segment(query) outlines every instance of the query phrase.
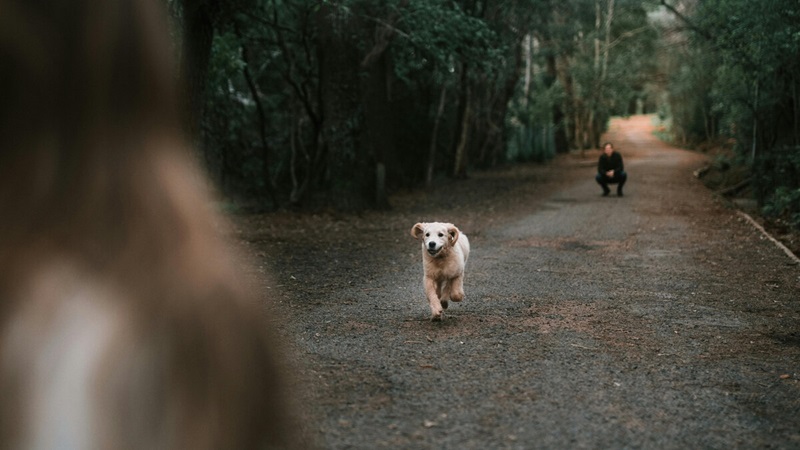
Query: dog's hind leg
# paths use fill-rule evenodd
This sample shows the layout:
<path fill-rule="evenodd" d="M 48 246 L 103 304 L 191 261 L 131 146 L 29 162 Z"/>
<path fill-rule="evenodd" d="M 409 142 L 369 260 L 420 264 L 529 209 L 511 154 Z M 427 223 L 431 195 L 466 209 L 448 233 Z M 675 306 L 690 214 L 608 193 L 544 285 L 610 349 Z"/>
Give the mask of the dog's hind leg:
<path fill-rule="evenodd" d="M 424 282 L 426 295 L 428 299 L 431 311 L 431 321 L 438 321 L 442 320 L 442 317 L 444 306 L 440 300 L 439 294 L 441 290 L 441 286 L 432 279 L 426 277 Z"/>

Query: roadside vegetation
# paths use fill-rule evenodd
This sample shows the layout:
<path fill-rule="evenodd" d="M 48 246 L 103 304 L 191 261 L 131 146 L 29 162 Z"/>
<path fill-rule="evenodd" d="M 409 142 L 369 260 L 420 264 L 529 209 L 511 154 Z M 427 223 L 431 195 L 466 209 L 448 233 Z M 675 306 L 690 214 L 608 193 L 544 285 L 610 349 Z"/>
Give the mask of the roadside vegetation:
<path fill-rule="evenodd" d="M 175 20 L 190 115 L 189 124 L 210 174 L 238 209 L 323 208 L 354 210 L 390 207 L 389 194 L 500 165 L 546 160 L 557 154 L 596 148 L 611 116 L 656 113 L 663 124 L 662 135 L 675 144 L 713 153 L 709 179 L 713 188 L 752 199 L 759 212 L 790 228 L 800 228 L 800 5 L 794 0 L 505 0 L 491 1 L 469 0 L 168 0 Z"/>
<path fill-rule="evenodd" d="M 711 0 L 701 2 L 689 1 L 670 3 L 662 0 L 665 16 L 659 22 L 664 50 L 661 60 L 668 80 L 658 115 L 667 121 L 668 136 L 673 143 L 711 153 L 711 165 L 700 173 L 709 187 L 733 200 L 746 210 L 763 215 L 769 228 L 796 251 L 800 249 L 798 234 L 800 227 L 800 3 L 790 0 L 748 2 L 739 0 Z"/>

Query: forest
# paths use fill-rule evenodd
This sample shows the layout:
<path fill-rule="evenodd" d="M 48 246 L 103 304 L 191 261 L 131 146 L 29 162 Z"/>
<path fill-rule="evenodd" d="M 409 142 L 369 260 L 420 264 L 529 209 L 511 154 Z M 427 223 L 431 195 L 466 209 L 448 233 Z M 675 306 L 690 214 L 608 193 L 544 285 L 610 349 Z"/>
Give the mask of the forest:
<path fill-rule="evenodd" d="M 597 148 L 611 116 L 654 113 L 663 123 L 663 138 L 687 148 L 723 148 L 713 162 L 723 170 L 740 167 L 737 183 L 751 191 L 763 213 L 800 226 L 800 2 L 789 0 L 167 0 L 175 25 L 190 131 L 209 174 L 226 197 L 265 210 L 284 208 L 329 208 L 348 211 L 390 207 L 389 195 L 400 190 L 436 185 L 438 180 L 465 178 L 472 171 L 525 162 L 545 161 L 558 154 Z"/>

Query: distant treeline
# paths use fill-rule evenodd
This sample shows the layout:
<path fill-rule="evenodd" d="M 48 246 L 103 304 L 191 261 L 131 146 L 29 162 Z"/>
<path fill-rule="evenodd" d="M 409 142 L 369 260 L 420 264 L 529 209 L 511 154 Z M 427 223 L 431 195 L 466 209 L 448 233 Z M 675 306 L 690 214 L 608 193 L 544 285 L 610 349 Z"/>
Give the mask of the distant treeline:
<path fill-rule="evenodd" d="M 671 119 L 673 136 L 679 142 L 689 145 L 703 141 L 724 141 L 733 143 L 735 160 L 728 163 L 749 165 L 751 184 L 756 198 L 766 214 L 782 218 L 800 228 L 800 3 L 796 0 L 740 0 L 662 1 L 674 21 L 665 28 L 664 41 L 670 50 L 664 67 L 669 79 L 663 115 Z"/>
<path fill-rule="evenodd" d="M 433 184 L 441 177 L 464 177 L 472 170 L 521 161 L 543 161 L 558 153 L 597 147 L 610 116 L 659 111 L 671 124 L 672 137 L 683 143 L 734 136 L 742 155 L 754 155 L 762 202 L 783 185 L 800 201 L 796 186 L 798 161 L 799 5 L 796 0 L 745 1 L 741 0 L 496 0 L 168 0 L 176 20 L 192 130 L 210 173 L 226 194 L 271 208 L 293 205 L 355 209 L 385 207 L 393 190 Z"/>

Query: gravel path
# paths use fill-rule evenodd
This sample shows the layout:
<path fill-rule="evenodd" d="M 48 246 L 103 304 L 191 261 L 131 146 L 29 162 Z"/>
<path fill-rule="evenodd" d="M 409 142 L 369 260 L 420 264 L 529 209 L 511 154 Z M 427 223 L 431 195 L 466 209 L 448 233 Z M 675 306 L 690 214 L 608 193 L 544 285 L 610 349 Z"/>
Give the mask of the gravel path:
<path fill-rule="evenodd" d="M 800 268 L 735 212 L 716 200 L 691 174 L 704 163 L 704 156 L 667 146 L 653 137 L 650 116 L 614 120 L 607 136 L 624 156 L 629 177 L 624 198 L 602 197 L 593 177 L 599 151 L 563 156 L 546 165 L 526 165 L 474 175 L 469 181 L 442 182 L 429 192 L 415 192 L 393 197 L 394 210 L 353 216 L 278 213 L 240 218 L 239 235 L 260 263 L 259 279 L 266 295 L 279 302 L 287 317 L 278 325 L 295 362 L 296 391 L 307 445 L 327 449 L 733 448 L 800 448 Z M 408 232 L 417 221 L 450 221 L 468 235 L 473 245 L 465 281 L 466 301 L 451 305 L 443 322 L 432 324 L 422 290 L 420 248 Z"/>

